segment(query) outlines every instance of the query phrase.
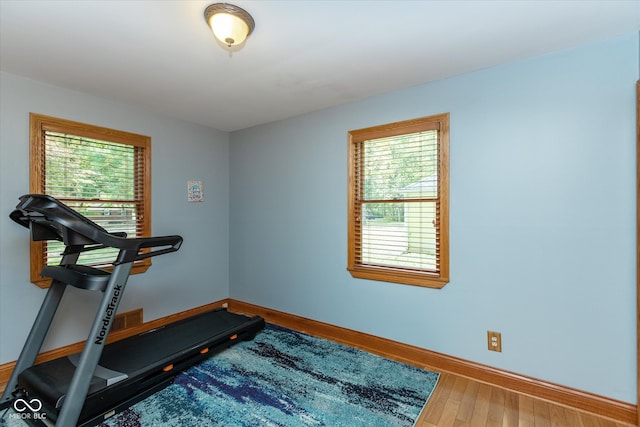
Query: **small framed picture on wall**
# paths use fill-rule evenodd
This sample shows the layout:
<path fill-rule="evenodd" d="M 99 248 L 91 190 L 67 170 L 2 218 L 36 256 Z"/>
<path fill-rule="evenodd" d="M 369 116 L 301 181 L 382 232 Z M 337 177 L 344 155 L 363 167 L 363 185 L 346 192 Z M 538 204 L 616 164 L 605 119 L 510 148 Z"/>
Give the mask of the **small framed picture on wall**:
<path fill-rule="evenodd" d="M 203 181 L 188 181 L 188 190 L 187 194 L 188 198 L 188 202 L 204 202 Z"/>

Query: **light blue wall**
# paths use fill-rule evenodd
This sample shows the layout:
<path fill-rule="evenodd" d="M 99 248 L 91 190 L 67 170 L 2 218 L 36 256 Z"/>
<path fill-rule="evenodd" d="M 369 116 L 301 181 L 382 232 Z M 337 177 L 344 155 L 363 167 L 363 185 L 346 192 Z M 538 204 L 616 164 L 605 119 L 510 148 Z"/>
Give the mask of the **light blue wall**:
<path fill-rule="evenodd" d="M 227 297 L 229 290 L 228 268 L 229 162 L 229 134 L 153 114 L 138 108 L 55 87 L 2 72 L 0 81 L 0 364 L 16 359 L 44 295 L 44 291 L 29 283 L 28 231 L 9 220 L 8 216 L 22 194 L 29 193 L 29 112 L 33 112 L 152 136 L 152 232 L 156 235 L 179 234 L 185 238 L 180 252 L 154 258 L 152 267 L 146 274 L 131 276 L 120 311 L 143 307 L 146 322 L 151 320 Z M 85 339 L 96 308 L 96 294 L 71 290 L 64 298 L 52 332 L 45 343 L 46 348 L 54 348 Z M 187 180 L 204 180 L 205 203 L 186 203 Z"/>
<path fill-rule="evenodd" d="M 233 133 L 231 137 L 231 213 L 230 270 L 232 298 L 361 331 L 628 402 L 636 403 L 635 184 L 635 84 L 640 75 L 638 34 L 623 37 L 399 91 L 296 118 Z M 347 134 L 348 130 L 446 112 L 451 113 L 451 283 L 441 290 L 354 279 L 347 273 Z M 502 331 L 503 353 L 487 351 L 486 330 Z"/>

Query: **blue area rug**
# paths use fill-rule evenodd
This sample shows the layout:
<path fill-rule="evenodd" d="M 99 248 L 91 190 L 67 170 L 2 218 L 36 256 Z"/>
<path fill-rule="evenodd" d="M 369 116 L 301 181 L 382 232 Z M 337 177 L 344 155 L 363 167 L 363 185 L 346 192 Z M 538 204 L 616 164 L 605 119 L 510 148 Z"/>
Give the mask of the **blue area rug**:
<path fill-rule="evenodd" d="M 270 426 L 289 427 L 312 426 L 413 426 L 436 385 L 439 374 L 423 370 L 386 359 L 358 350 L 269 324 L 253 341 L 241 342 L 177 376 L 174 384 L 107 420 L 102 426 L 124 427 L 179 426 L 231 426 L 254 427 Z"/>

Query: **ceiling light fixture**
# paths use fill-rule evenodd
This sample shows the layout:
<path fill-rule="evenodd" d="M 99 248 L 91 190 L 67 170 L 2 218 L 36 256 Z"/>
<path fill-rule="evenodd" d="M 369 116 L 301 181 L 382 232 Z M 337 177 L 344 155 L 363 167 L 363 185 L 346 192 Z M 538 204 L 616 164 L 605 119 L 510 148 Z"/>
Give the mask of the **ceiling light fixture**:
<path fill-rule="evenodd" d="M 213 32 L 214 35 L 218 40 L 229 48 L 242 44 L 255 28 L 255 22 L 251 15 L 243 9 L 237 6 L 226 3 L 216 3 L 208 6 L 204 12 L 205 20 Z"/>

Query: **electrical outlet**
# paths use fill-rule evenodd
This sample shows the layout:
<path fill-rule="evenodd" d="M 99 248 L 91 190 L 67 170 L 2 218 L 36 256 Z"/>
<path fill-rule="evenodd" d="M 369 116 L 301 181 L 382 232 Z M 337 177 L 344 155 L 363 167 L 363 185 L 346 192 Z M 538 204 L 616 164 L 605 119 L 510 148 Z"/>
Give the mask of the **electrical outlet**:
<path fill-rule="evenodd" d="M 501 334 L 500 332 L 488 331 L 487 330 L 488 344 L 488 350 L 499 352 L 502 352 Z"/>

